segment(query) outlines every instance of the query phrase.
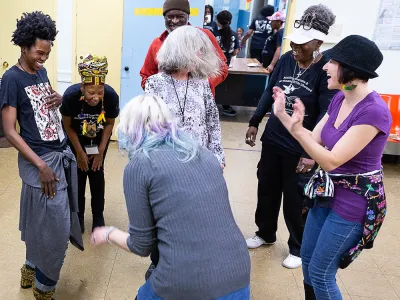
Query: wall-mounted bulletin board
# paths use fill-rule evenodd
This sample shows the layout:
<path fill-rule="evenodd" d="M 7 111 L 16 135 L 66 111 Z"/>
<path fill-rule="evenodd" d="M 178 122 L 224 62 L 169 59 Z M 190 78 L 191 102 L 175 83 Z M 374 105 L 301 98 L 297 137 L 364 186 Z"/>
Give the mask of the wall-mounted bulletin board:
<path fill-rule="evenodd" d="M 385 50 L 400 50 L 400 0 L 381 0 L 377 22 L 374 34 L 374 40 L 380 49 Z"/>

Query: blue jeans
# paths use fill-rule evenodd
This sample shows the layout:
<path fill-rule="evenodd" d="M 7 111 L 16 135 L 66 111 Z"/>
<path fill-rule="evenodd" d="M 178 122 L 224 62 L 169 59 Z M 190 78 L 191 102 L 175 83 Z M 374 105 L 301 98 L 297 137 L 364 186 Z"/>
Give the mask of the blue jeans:
<path fill-rule="evenodd" d="M 149 279 L 143 286 L 139 288 L 137 299 L 138 300 L 163 300 L 163 299 L 156 295 L 152 288 Z M 250 300 L 250 286 L 247 287 L 240 290 L 224 296 L 217 299 L 215 300 Z"/>
<path fill-rule="evenodd" d="M 26 261 L 25 264 L 30 267 L 34 269 L 35 269 L 35 287 L 44 292 L 48 292 L 54 290 L 57 284 L 57 282 L 50 279 L 43 274 L 34 264 L 29 261 Z"/>
<path fill-rule="evenodd" d="M 304 283 L 313 286 L 316 297 L 319 300 L 329 299 L 332 300 L 341 300 L 342 296 L 336 282 L 336 274 L 339 267 L 339 263 L 343 254 L 358 243 L 361 238 L 363 230 L 363 226 L 361 223 L 351 222 L 343 219 L 333 211 L 331 209 L 314 206 L 309 212 L 306 222 L 301 250 L 301 255 L 303 266 Z"/>

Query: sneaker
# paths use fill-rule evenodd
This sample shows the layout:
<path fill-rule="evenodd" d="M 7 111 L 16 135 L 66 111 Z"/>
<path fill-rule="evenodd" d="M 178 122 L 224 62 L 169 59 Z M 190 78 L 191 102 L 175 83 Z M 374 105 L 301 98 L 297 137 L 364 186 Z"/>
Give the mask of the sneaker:
<path fill-rule="evenodd" d="M 250 249 L 253 249 L 258 248 L 263 245 L 273 245 L 275 244 L 275 240 L 274 242 L 267 242 L 263 239 L 256 235 L 255 236 L 246 240 L 247 247 Z"/>
<path fill-rule="evenodd" d="M 237 113 L 230 105 L 229 108 L 225 109 L 223 109 L 223 114 L 227 116 L 234 117 L 238 114 Z"/>
<path fill-rule="evenodd" d="M 295 256 L 291 254 L 290 253 L 284 261 L 283 261 L 282 265 L 285 267 L 289 269 L 294 269 L 298 268 L 302 266 L 302 261 L 300 257 Z"/>

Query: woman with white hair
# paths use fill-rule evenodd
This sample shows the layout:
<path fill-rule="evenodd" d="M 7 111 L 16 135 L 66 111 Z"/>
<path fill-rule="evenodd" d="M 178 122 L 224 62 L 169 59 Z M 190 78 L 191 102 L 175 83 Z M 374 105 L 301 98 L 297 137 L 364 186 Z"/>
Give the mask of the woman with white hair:
<path fill-rule="evenodd" d="M 316 164 L 304 150 L 297 140 L 292 137 L 273 112 L 268 121 L 261 139 L 262 143 L 262 151 L 257 171 L 258 183 L 258 200 L 255 218 L 258 229 L 255 235 L 247 240 L 248 248 L 257 248 L 263 245 L 273 245 L 277 239 L 276 235 L 280 208 L 283 201 L 283 212 L 286 225 L 289 232 L 288 244 L 289 248 L 289 254 L 282 264 L 284 267 L 292 269 L 300 267 L 302 263 L 300 252 L 304 228 L 304 221 L 302 217 L 304 194 L 304 185 L 311 176 Z M 271 109 L 273 102 L 273 89 L 276 85 L 283 90 L 286 97 L 286 112 L 291 115 L 293 111 L 293 106 L 297 98 L 303 99 L 306 109 L 306 115 L 304 121 L 304 126 L 311 131 L 324 115 L 335 92 L 328 89 L 327 84 L 327 75 L 322 68 L 328 61 L 319 50 L 327 36 L 331 25 L 335 23 L 335 16 L 329 8 L 320 4 L 311 6 L 306 10 L 300 20 L 295 21 L 293 33 L 285 38 L 289 39 L 292 50 L 282 55 L 275 67 L 265 91 L 251 120 L 246 135 L 246 143 L 253 147 L 258 133 L 258 127 L 266 113 Z"/>
<path fill-rule="evenodd" d="M 178 299 L 202 300 L 207 299 L 250 299 L 250 259 L 244 238 L 235 222 L 229 203 L 227 188 L 219 162 L 212 153 L 197 143 L 186 133 L 178 128 L 176 120 L 171 114 L 167 106 L 159 97 L 147 95 L 132 99 L 122 111 L 120 119 L 120 132 L 123 137 L 122 143 L 129 152 L 130 161 L 124 170 L 124 190 L 129 218 L 129 234 L 112 227 L 96 228 L 91 239 L 92 245 L 104 244 L 108 242 L 141 256 L 148 256 L 157 246 L 160 253 L 160 260 L 151 277 L 138 291 L 137 300 Z"/>
<path fill-rule="evenodd" d="M 219 58 L 213 45 L 207 35 L 197 28 L 190 26 L 183 26 L 171 32 L 158 53 L 157 58 L 160 73 L 149 77 L 146 82 L 145 91 L 148 94 L 159 96 L 165 101 L 173 115 L 177 120 L 179 126 L 188 133 L 203 146 L 207 147 L 218 159 L 223 168 L 225 164 L 225 158 L 221 140 L 221 131 L 218 111 L 209 83 L 208 78 L 216 77 L 219 73 L 220 67 L 223 63 Z"/>

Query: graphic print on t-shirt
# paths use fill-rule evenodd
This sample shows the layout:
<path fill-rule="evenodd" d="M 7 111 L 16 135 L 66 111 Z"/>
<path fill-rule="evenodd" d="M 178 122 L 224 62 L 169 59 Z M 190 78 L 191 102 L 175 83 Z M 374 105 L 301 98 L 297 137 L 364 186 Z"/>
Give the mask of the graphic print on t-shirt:
<path fill-rule="evenodd" d="M 97 120 L 100 114 L 101 113 L 98 113 L 90 114 L 86 113 L 82 113 L 74 117 L 74 120 L 77 120 L 80 124 L 80 132 L 78 132 L 79 135 L 83 135 L 82 133 L 84 121 L 88 122 L 87 123 L 87 132 L 85 135 L 86 137 L 91 138 L 101 137 L 101 132 L 104 128 L 104 123 L 102 120 L 98 125 Z"/>
<path fill-rule="evenodd" d="M 41 83 L 39 84 L 25 87 L 25 91 L 29 99 L 34 113 L 34 117 L 40 136 L 43 141 L 55 141 L 59 139 L 58 132 L 58 128 L 61 128 L 61 115 L 58 111 L 54 110 L 49 111 L 46 105 L 46 102 L 43 98 L 48 95 L 51 86 L 47 83 Z"/>
<path fill-rule="evenodd" d="M 269 35 L 272 31 L 272 27 L 269 21 L 267 20 L 256 20 L 255 23 L 255 33 L 263 33 L 267 30 Z"/>
<path fill-rule="evenodd" d="M 231 40 L 230 47 L 228 53 L 231 54 L 234 52 L 235 48 L 236 39 L 235 35 L 232 35 Z M 216 37 L 217 40 L 223 52 L 225 53 L 227 52 L 224 48 L 223 41 L 222 43 L 222 38 L 220 35 Z"/>
<path fill-rule="evenodd" d="M 308 87 L 309 83 L 299 78 L 294 77 L 290 76 L 286 76 L 281 80 L 278 82 L 281 83 L 281 84 L 283 91 L 286 96 L 285 111 L 291 116 L 293 113 L 293 108 L 296 101 L 299 97 L 292 94 L 297 90 L 304 90 L 301 92 L 302 94 L 305 92 L 312 93 L 313 90 Z M 307 116 L 307 114 L 304 115 Z"/>

